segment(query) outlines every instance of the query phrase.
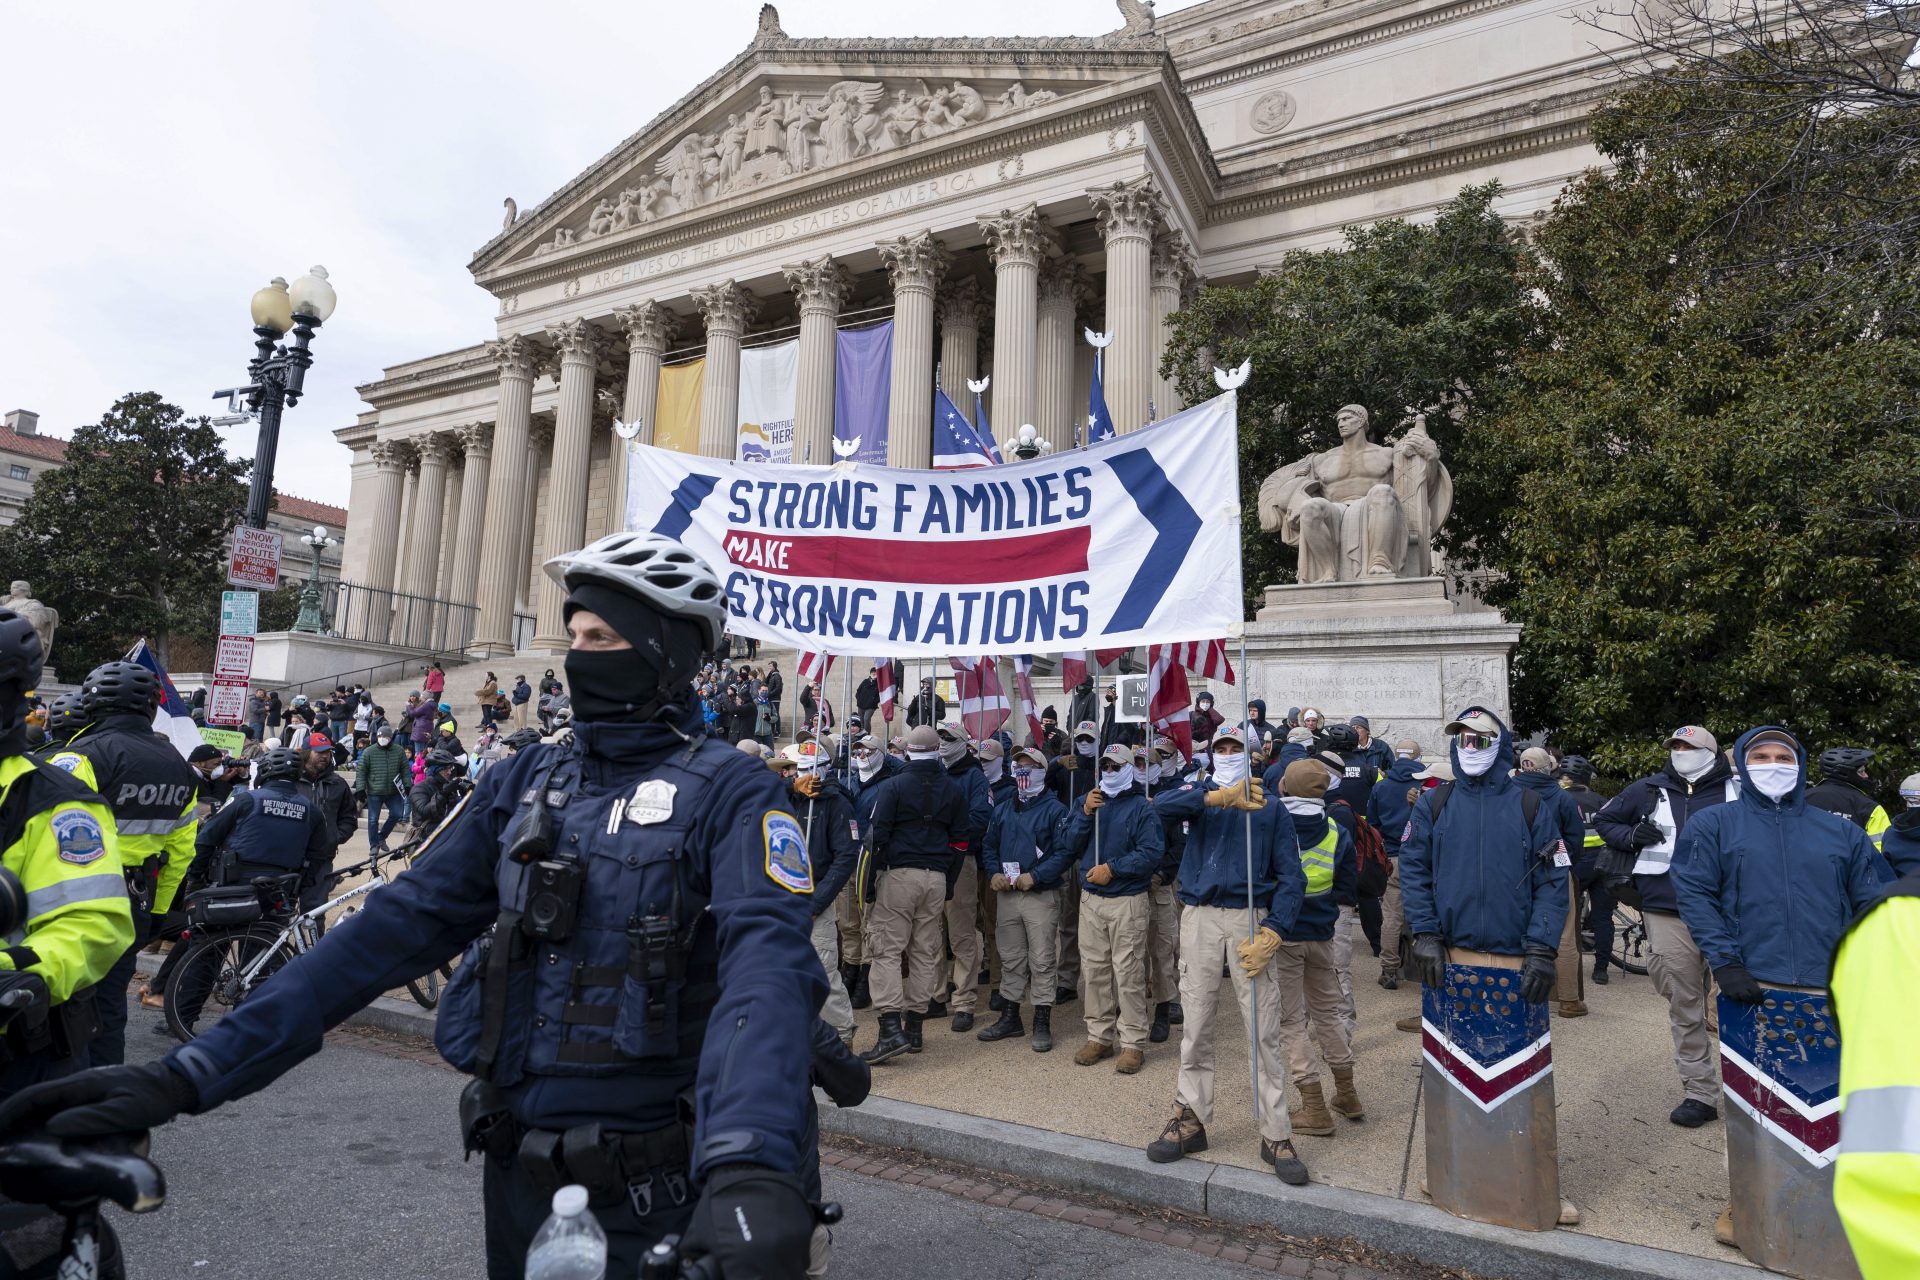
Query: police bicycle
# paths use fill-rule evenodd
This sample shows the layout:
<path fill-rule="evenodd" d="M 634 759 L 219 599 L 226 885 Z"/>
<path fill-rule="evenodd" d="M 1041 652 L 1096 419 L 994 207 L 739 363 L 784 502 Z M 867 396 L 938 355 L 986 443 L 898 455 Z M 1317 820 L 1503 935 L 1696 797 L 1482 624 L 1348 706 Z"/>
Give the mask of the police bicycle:
<path fill-rule="evenodd" d="M 246 999 L 286 963 L 316 946 L 328 913 L 344 907 L 343 917 L 357 911 L 356 901 L 391 881 L 381 864 L 410 858 L 416 846 L 408 845 L 331 875 L 331 886 L 364 870 L 368 880 L 305 912 L 295 911 L 299 890 L 299 874 L 255 877 L 250 884 L 203 891 L 190 900 L 187 950 L 166 985 L 163 1001 L 168 1027 L 183 1043 L 192 1039 Z M 451 977 L 451 964 L 444 964 L 406 985 L 416 1002 L 429 1010 L 437 1006 L 443 980 Z"/>

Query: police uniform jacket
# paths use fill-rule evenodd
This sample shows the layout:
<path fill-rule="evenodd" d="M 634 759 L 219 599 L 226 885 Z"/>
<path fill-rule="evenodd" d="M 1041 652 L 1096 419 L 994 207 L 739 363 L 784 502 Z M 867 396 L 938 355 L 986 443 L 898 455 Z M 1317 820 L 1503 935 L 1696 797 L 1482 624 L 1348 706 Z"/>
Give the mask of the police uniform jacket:
<path fill-rule="evenodd" d="M 145 866 L 155 878 L 151 913 L 166 913 L 193 857 L 197 825 L 196 801 L 200 777 L 169 740 L 154 732 L 150 718 L 131 713 L 117 713 L 101 717 L 49 759 L 102 797 L 113 811 L 118 835 L 121 861 L 129 871 Z"/>
<path fill-rule="evenodd" d="M 212 880 L 223 849 L 237 866 L 248 868 L 271 868 L 287 873 L 301 871 L 303 885 L 330 866 L 337 845 L 330 823 L 297 782 L 278 778 L 239 794 L 198 829 L 195 880 Z"/>
<path fill-rule="evenodd" d="M 1181 819 L 1189 825 L 1177 876 L 1177 896 L 1186 905 L 1245 910 L 1248 901 L 1247 856 L 1248 814 L 1237 809 L 1205 807 L 1204 795 L 1216 787 L 1211 781 L 1187 781 L 1156 795 L 1153 804 L 1165 817 Z M 1270 794 L 1262 811 L 1251 814 L 1254 880 L 1252 894 L 1256 909 L 1264 912 L 1263 925 L 1284 936 L 1295 926 L 1305 888 L 1296 836 L 1288 814 L 1279 800 Z"/>
<path fill-rule="evenodd" d="M 0 969 L 33 972 L 45 983 L 52 1004 L 64 1003 L 77 991 L 98 983 L 133 943 L 134 931 L 115 827 L 105 801 L 67 774 L 18 754 L 0 757 L 0 861 L 19 878 L 26 892 L 26 922 L 0 946 Z"/>

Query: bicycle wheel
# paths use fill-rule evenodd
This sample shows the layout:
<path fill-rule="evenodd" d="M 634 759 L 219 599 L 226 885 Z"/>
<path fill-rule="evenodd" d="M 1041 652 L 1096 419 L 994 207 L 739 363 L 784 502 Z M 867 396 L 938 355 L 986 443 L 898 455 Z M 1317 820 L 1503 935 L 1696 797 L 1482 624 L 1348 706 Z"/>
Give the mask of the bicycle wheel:
<path fill-rule="evenodd" d="M 1633 908 L 1617 905 L 1614 910 L 1614 940 L 1611 961 L 1625 972 L 1636 975 L 1647 975 L 1650 949 L 1646 927 L 1641 914 Z"/>
<path fill-rule="evenodd" d="M 283 930 L 261 922 L 241 932 L 211 934 L 194 939 L 169 980 L 164 996 L 164 1010 L 169 1028 L 177 1038 L 186 1043 L 236 1007 L 289 958 L 282 944 Z M 251 977 L 245 972 L 253 962 L 267 951 L 277 952 Z"/>
<path fill-rule="evenodd" d="M 434 1010 L 437 1006 L 443 984 L 452 976 L 452 964 L 442 964 L 416 980 L 408 982 L 407 986 L 412 998 L 425 1009 Z"/>

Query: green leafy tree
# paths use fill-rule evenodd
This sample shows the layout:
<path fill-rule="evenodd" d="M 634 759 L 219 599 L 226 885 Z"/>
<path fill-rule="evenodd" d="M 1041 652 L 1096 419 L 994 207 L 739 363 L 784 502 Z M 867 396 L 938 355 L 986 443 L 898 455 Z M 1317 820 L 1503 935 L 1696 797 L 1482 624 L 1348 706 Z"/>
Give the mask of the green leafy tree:
<path fill-rule="evenodd" d="M 1839 744 L 1877 747 L 1890 778 L 1915 766 L 1914 727 L 1920 720 L 1920 310 L 1915 306 L 1920 220 L 1888 213 L 1920 206 L 1920 113 L 1895 96 L 1835 113 L 1765 57 L 1734 57 L 1721 67 L 1700 63 L 1642 81 L 1594 121 L 1593 140 L 1612 168 L 1579 179 L 1537 235 L 1542 262 L 1533 279 L 1551 310 L 1555 341 L 1525 355 L 1478 437 L 1513 477 L 1498 532 L 1464 553 L 1495 574 L 1488 596 L 1525 628 L 1517 661 L 1516 718 L 1621 775 L 1658 765 L 1662 735 L 1681 722 L 1706 723 L 1722 739 L 1762 721 L 1789 725 L 1816 751 Z"/>
<path fill-rule="evenodd" d="M 207 640 L 217 625 L 218 594 L 224 584 L 225 538 L 244 512 L 246 460 L 229 459 L 215 430 L 203 419 L 189 419 L 153 392 L 122 396 L 99 422 L 78 428 L 68 446 L 65 466 L 41 474 L 16 524 L 0 532 L 0 566 L 32 580 L 36 593 L 62 613 L 54 656 L 62 674 L 76 674 L 120 655 L 144 635 L 166 662 L 173 638 Z"/>
<path fill-rule="evenodd" d="M 1394 219 L 1347 231 L 1345 248 L 1289 253 L 1274 272 L 1246 286 L 1207 289 L 1174 319 L 1163 367 L 1191 404 L 1217 394 L 1210 370 L 1252 359 L 1252 377 L 1239 393 L 1244 565 L 1249 606 L 1257 604 L 1264 585 L 1294 580 L 1293 551 L 1261 529 L 1253 515 L 1259 484 L 1277 466 L 1339 443 L 1334 415 L 1347 403 L 1365 405 L 1376 441 L 1409 418 L 1409 409 L 1448 408 L 1429 416 L 1428 427 L 1456 478 L 1456 503 L 1445 537 L 1455 543 L 1489 527 L 1503 500 L 1496 483 L 1475 483 L 1486 467 L 1471 426 L 1498 394 L 1498 376 L 1535 338 L 1539 318 L 1522 280 L 1528 256 L 1493 209 L 1498 186 L 1464 188 L 1428 225 Z"/>

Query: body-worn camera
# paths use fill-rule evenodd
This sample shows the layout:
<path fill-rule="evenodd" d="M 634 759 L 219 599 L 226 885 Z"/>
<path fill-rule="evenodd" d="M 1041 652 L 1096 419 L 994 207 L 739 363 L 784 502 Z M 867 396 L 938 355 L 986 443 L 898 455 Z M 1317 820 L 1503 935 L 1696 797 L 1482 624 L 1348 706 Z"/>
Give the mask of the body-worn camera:
<path fill-rule="evenodd" d="M 535 862 L 529 870 L 528 895 L 520 927 L 527 936 L 543 942 L 561 942 L 569 937 L 576 922 L 579 899 L 586 880 L 585 868 L 577 861 L 569 859 L 548 859 Z"/>

